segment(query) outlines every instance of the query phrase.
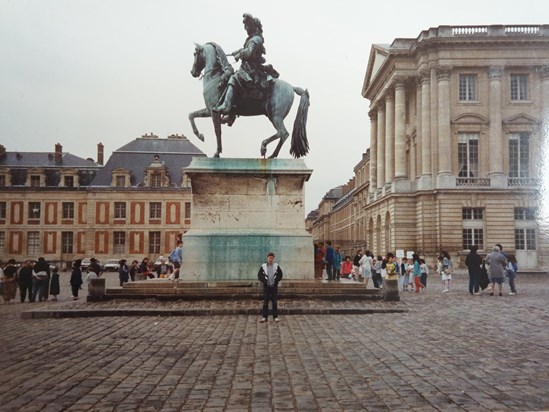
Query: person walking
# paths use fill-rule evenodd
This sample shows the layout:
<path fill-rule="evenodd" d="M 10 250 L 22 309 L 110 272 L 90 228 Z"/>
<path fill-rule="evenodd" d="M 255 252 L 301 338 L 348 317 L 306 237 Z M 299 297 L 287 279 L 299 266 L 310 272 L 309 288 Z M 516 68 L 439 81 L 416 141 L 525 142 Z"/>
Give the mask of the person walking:
<path fill-rule="evenodd" d="M 515 284 L 516 274 L 518 270 L 518 264 L 515 255 L 510 254 L 507 258 L 508 260 L 507 270 L 507 274 L 509 279 L 509 284 L 510 290 L 509 295 L 516 295 L 516 286 Z"/>
<path fill-rule="evenodd" d="M 444 285 L 443 293 L 451 291 L 451 283 L 452 279 L 453 265 L 450 257 L 448 253 L 444 250 L 442 250 L 439 258 L 440 262 L 440 272 L 442 281 Z"/>
<path fill-rule="evenodd" d="M 334 273 L 333 269 L 334 261 L 334 250 L 332 246 L 332 242 L 327 240 L 326 244 L 327 244 L 325 256 L 326 271 L 327 273 L 328 281 L 330 281 L 334 280 Z"/>
<path fill-rule="evenodd" d="M 129 269 L 126 263 L 126 259 L 122 259 L 119 263 L 119 275 L 120 287 L 122 287 L 124 283 L 128 282 L 129 280 Z"/>
<path fill-rule="evenodd" d="M 315 279 L 322 279 L 322 274 L 324 267 L 324 261 L 325 251 L 323 246 L 323 242 L 320 242 L 314 245 L 314 265 Z"/>
<path fill-rule="evenodd" d="M 20 291 L 20 297 L 21 303 L 24 303 L 28 295 L 28 301 L 32 302 L 33 273 L 32 261 L 27 259 L 19 270 L 18 275 L 18 283 Z"/>
<path fill-rule="evenodd" d="M 135 281 L 136 275 L 139 271 L 139 263 L 137 260 L 133 260 L 132 263 L 132 264 L 129 270 L 129 274 L 132 282 L 134 282 Z"/>
<path fill-rule="evenodd" d="M 472 245 L 470 249 L 470 253 L 466 256 L 465 263 L 468 269 L 469 277 L 469 293 L 472 294 L 479 295 L 479 286 L 481 271 L 482 262 L 482 258 L 477 254 L 478 246 Z"/>
<path fill-rule="evenodd" d="M 81 266 L 82 260 L 78 259 L 73 263 L 73 267 L 70 280 L 73 301 L 78 299 L 78 295 L 80 288 L 83 283 Z"/>
<path fill-rule="evenodd" d="M 424 259 L 420 258 L 421 278 L 421 285 L 422 283 L 424 289 L 428 288 L 427 287 L 427 279 L 429 272 L 428 267 Z"/>
<path fill-rule="evenodd" d="M 504 271 L 507 265 L 507 259 L 501 251 L 500 247 L 494 244 L 492 251 L 486 258 L 486 263 L 488 266 L 488 274 L 490 279 L 491 285 L 491 291 L 490 296 L 494 295 L 496 282 L 498 285 L 499 296 L 502 296 L 502 285 L 504 281 Z"/>
<path fill-rule="evenodd" d="M 341 276 L 342 255 L 340 250 L 340 246 L 336 244 L 334 252 L 334 261 L 333 268 L 334 278 L 339 281 Z"/>
<path fill-rule="evenodd" d="M 373 260 L 371 256 L 370 250 L 366 250 L 363 256 L 360 258 L 359 263 L 361 269 L 361 273 L 364 280 L 365 286 L 367 289 L 368 282 L 371 277 L 372 279 L 372 266 Z M 378 286 L 375 281 L 373 285 L 377 288 Z"/>
<path fill-rule="evenodd" d="M 414 287 L 416 293 L 419 293 L 421 289 L 425 288 L 425 287 L 421 282 L 421 264 L 420 259 L 418 254 L 414 253 L 412 256 L 413 263 L 411 271 L 413 277 Z"/>
<path fill-rule="evenodd" d="M 180 240 L 178 240 L 174 249 L 170 253 L 169 259 L 173 266 L 173 271 L 171 275 L 172 279 L 176 279 L 180 278 L 180 270 L 182 265 L 183 259 L 183 242 Z"/>
<path fill-rule="evenodd" d="M 267 256 L 267 261 L 261 265 L 258 274 L 258 280 L 263 283 L 263 305 L 261 322 L 265 322 L 268 320 L 269 306 L 269 301 L 272 301 L 272 313 L 274 321 L 277 322 L 280 320 L 278 316 L 277 298 L 278 290 L 278 284 L 281 280 L 283 276 L 282 270 L 278 264 L 274 262 L 275 256 L 274 252 L 269 252 Z"/>

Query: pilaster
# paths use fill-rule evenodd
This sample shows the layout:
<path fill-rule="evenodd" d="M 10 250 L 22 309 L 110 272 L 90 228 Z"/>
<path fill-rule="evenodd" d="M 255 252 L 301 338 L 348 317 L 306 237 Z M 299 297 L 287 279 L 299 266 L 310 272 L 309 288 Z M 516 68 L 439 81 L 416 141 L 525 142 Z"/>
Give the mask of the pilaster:
<path fill-rule="evenodd" d="M 377 187 L 378 189 L 383 187 L 385 180 L 385 111 L 384 102 L 380 102 L 377 113 L 377 172 Z"/>
<path fill-rule="evenodd" d="M 438 159 L 437 182 L 437 187 L 439 187 L 439 176 L 451 176 L 452 172 L 451 158 L 451 140 L 450 117 L 450 96 L 449 83 L 452 68 L 447 66 L 439 66 L 436 72 L 437 76 L 438 102 Z"/>
<path fill-rule="evenodd" d="M 385 141 L 386 139 L 385 148 L 385 183 L 389 183 L 393 180 L 394 176 L 395 143 L 395 113 L 394 92 L 391 88 L 387 93 L 385 100 L 385 113 L 386 119 Z"/>
<path fill-rule="evenodd" d="M 501 107 L 502 99 L 502 88 L 501 81 L 504 70 L 504 66 L 490 66 L 488 73 L 490 91 L 489 95 L 490 117 L 489 174 L 491 181 L 491 187 L 505 187 L 503 177 L 503 148 L 502 125 L 502 111 Z"/>
<path fill-rule="evenodd" d="M 374 193 L 377 187 L 377 122 L 377 110 L 373 109 L 368 113 L 370 120 L 370 153 L 369 176 L 369 188 L 370 192 Z"/>

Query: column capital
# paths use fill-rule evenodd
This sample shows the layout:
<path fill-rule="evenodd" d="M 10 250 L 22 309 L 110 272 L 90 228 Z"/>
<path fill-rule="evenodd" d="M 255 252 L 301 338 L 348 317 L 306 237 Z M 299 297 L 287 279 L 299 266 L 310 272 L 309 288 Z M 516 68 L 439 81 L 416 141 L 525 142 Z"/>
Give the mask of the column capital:
<path fill-rule="evenodd" d="M 542 79 L 546 80 L 549 79 L 549 65 L 545 65 L 541 67 L 540 66 L 539 71 L 540 75 Z"/>
<path fill-rule="evenodd" d="M 430 82 L 431 74 L 429 69 L 423 69 L 418 72 L 417 80 L 418 79 L 418 84 L 422 84 Z"/>
<path fill-rule="evenodd" d="M 501 80 L 505 67 L 503 66 L 490 66 L 488 70 L 488 76 L 490 80 Z"/>
<path fill-rule="evenodd" d="M 378 111 L 377 107 L 373 108 L 368 112 L 368 115 L 371 121 L 377 121 L 377 111 Z"/>
<path fill-rule="evenodd" d="M 440 81 L 448 81 L 450 77 L 450 75 L 452 71 L 452 66 L 436 66 L 435 71 L 436 69 L 437 80 Z"/>

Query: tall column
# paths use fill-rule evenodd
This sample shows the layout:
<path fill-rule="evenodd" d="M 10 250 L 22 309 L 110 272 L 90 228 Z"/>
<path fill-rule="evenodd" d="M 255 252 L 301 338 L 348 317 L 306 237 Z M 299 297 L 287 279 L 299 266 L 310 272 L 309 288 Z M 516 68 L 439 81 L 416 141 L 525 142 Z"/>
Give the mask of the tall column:
<path fill-rule="evenodd" d="M 369 192 L 375 192 L 377 185 L 377 111 L 373 108 L 368 114 L 370 118 L 370 152 L 369 175 Z"/>
<path fill-rule="evenodd" d="M 377 188 L 382 188 L 385 181 L 385 111 L 384 102 L 380 100 L 377 115 Z"/>
<path fill-rule="evenodd" d="M 502 90 L 501 79 L 503 74 L 504 68 L 500 66 L 493 66 L 489 68 L 488 78 L 489 76 L 490 92 L 489 98 L 490 110 L 490 146 L 489 150 L 490 154 L 489 163 L 489 174 L 502 174 L 503 172 L 502 116 L 501 108 Z"/>
<path fill-rule="evenodd" d="M 421 89 L 421 137 L 420 135 L 421 143 L 421 174 L 426 176 L 431 175 L 431 125 L 430 121 L 431 113 L 431 103 L 430 96 L 431 98 L 430 83 L 430 75 L 428 71 L 424 71 L 420 73 Z"/>
<path fill-rule="evenodd" d="M 398 80 L 395 85 L 395 134 L 394 161 L 395 179 L 407 178 L 406 167 L 405 139 L 406 113 L 406 100 L 405 85 L 403 80 Z"/>
<path fill-rule="evenodd" d="M 438 170 L 438 108 L 437 104 L 438 100 L 437 75 L 436 70 L 436 66 L 432 66 L 430 69 L 430 92 L 431 90 L 430 99 L 430 123 L 431 143 L 430 141 L 431 149 L 430 157 L 431 159 L 431 172 L 432 176 L 435 176 Z"/>
<path fill-rule="evenodd" d="M 450 104 L 449 82 L 451 71 L 450 67 L 437 67 L 438 97 L 438 151 L 437 155 L 438 159 L 438 166 L 437 175 L 451 175 L 451 139 L 450 116 Z"/>
<path fill-rule="evenodd" d="M 394 177 L 395 139 L 395 120 L 394 101 L 393 90 L 388 90 L 385 101 L 386 121 L 385 142 L 385 183 L 391 183 Z"/>

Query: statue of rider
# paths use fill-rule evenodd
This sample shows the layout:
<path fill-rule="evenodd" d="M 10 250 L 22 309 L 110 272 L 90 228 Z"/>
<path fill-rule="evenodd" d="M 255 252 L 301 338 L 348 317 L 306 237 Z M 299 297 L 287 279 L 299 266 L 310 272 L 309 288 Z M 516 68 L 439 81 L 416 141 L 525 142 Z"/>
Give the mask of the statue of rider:
<path fill-rule="evenodd" d="M 240 97 L 242 91 L 255 87 L 266 89 L 269 83 L 279 76 L 277 71 L 270 65 L 264 66 L 265 60 L 263 56 L 266 52 L 264 45 L 263 31 L 261 21 L 246 12 L 243 16 L 243 23 L 248 36 L 242 48 L 232 53 L 236 61 L 242 59 L 241 68 L 232 74 L 228 81 L 227 88 L 225 92 L 223 102 L 214 109 L 216 111 L 226 115 L 230 113 L 233 108 L 233 104 L 235 96 Z M 223 80 L 218 87 L 224 87 Z"/>

